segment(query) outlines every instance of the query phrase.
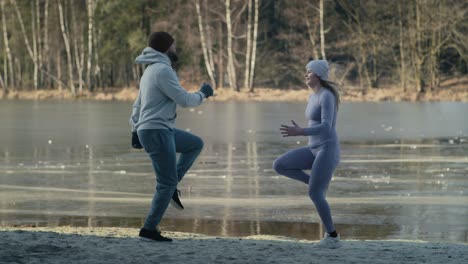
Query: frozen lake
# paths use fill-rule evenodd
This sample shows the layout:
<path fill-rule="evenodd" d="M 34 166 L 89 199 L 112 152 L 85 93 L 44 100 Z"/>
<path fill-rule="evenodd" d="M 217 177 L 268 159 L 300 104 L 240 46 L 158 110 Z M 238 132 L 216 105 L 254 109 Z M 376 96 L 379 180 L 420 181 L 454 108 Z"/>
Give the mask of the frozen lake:
<path fill-rule="evenodd" d="M 417 239 L 437 241 L 468 242 L 468 124 L 467 120 L 468 104 L 463 103 L 346 103 L 341 106 L 337 125 L 342 147 L 342 160 L 327 194 L 337 227 L 344 238 L 373 239 Z M 131 106 L 130 102 L 70 102 L 0 101 L 0 225 L 20 224 L 44 226 L 65 225 L 92 226 L 123 226 L 140 227 L 147 212 L 154 188 L 155 179 L 150 162 L 144 152 L 130 149 L 130 129 L 128 123 Z M 293 119 L 300 124 L 306 124 L 304 116 L 305 103 L 209 103 L 194 109 L 179 108 L 177 126 L 200 136 L 205 140 L 205 148 L 197 162 L 180 184 L 185 210 L 180 211 L 170 208 L 162 225 L 163 230 L 185 231 L 224 236 L 271 234 L 311 239 L 319 239 L 323 231 L 314 207 L 307 195 L 307 186 L 276 174 L 271 168 L 272 161 L 284 151 L 307 144 L 306 138 L 281 138 L 279 127 Z"/>

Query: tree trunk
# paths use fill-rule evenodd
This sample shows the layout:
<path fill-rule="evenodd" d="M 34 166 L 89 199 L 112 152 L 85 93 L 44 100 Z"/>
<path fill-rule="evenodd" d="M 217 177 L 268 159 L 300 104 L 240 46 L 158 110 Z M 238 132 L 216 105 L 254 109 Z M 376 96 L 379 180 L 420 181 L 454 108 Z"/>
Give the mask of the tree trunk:
<path fill-rule="evenodd" d="M 14 62 L 16 69 L 15 74 L 17 82 L 17 86 L 16 86 L 18 90 L 23 89 L 22 87 L 23 87 L 22 71 L 21 62 L 17 57 L 16 59 L 15 57 Z"/>
<path fill-rule="evenodd" d="M 60 26 L 65 46 L 67 59 L 68 79 L 68 84 L 71 91 L 73 95 L 76 95 L 75 86 L 74 87 L 73 77 L 73 73 L 72 58 L 71 54 L 70 43 L 68 35 L 68 31 L 65 24 L 62 5 L 61 0 L 58 0 L 58 6 L 59 14 Z"/>
<path fill-rule="evenodd" d="M 225 79 L 224 72 L 224 51 L 223 32 L 223 27 L 222 22 L 218 22 L 218 40 L 219 44 L 218 53 L 218 86 L 222 88 L 224 88 L 224 83 Z"/>
<path fill-rule="evenodd" d="M 5 83 L 3 83 L 3 88 L 4 92 L 7 92 L 8 88 L 8 74 L 7 63 L 8 65 L 6 53 L 5 51 L 4 61 L 3 62 L 4 68 L 3 75 L 5 78 Z"/>
<path fill-rule="evenodd" d="M 403 92 L 406 92 L 407 88 L 406 79 L 406 72 L 405 51 L 404 42 L 403 19 L 402 4 L 401 0 L 399 0 L 398 2 L 399 22 L 399 43 L 400 63 L 400 86 Z"/>
<path fill-rule="evenodd" d="M 77 27 L 75 11 L 72 5 L 71 11 L 72 25 L 72 35 L 75 36 L 73 39 L 75 59 L 76 69 L 78 73 L 78 80 L 79 84 L 78 93 L 82 95 L 83 89 L 83 83 L 84 85 L 83 79 L 84 57 L 84 40 L 83 40 L 81 27 Z"/>
<path fill-rule="evenodd" d="M 36 0 L 36 33 L 34 37 L 35 38 L 37 39 L 36 51 L 38 63 L 38 72 L 37 74 L 41 74 L 38 77 L 38 85 L 43 88 L 44 75 L 42 71 L 39 71 L 40 70 L 42 69 L 43 62 L 42 51 L 42 47 L 43 43 L 41 37 L 41 29 L 40 8 L 40 4 L 39 0 Z"/>
<path fill-rule="evenodd" d="M 339 3 L 346 11 L 350 15 L 349 22 L 344 24 L 349 28 L 351 34 L 352 34 L 351 38 L 356 39 L 357 45 L 357 50 L 356 55 L 353 56 L 355 60 L 358 71 L 358 75 L 360 86 L 364 93 L 366 93 L 369 86 L 371 86 L 371 83 L 367 66 L 367 50 L 365 44 L 366 43 L 363 39 L 364 34 L 363 29 L 361 17 L 362 16 L 361 12 L 360 7 L 353 8 L 348 1 L 343 0 Z M 363 84 L 366 80 L 367 85 Z"/>
<path fill-rule="evenodd" d="M 364 85 L 363 78 L 363 72 L 362 67 L 363 67 L 361 63 L 360 54 L 358 57 L 354 56 L 355 61 L 358 69 L 358 76 L 360 88 L 365 92 L 367 92 L 367 90 Z"/>
<path fill-rule="evenodd" d="M 422 73 L 422 62 L 423 64 L 421 41 L 421 18 L 420 1 L 416 0 L 415 4 L 416 20 L 416 43 L 415 70 L 416 88 L 419 93 L 424 93 L 425 91 Z"/>
<path fill-rule="evenodd" d="M 37 90 L 38 88 L 38 41 L 37 37 L 36 22 L 36 14 L 34 6 L 35 6 L 34 2 L 32 3 L 31 4 L 31 8 L 32 22 L 31 20 L 32 28 L 33 47 L 34 59 L 34 89 Z"/>
<path fill-rule="evenodd" d="M 15 8 L 18 19 L 19 20 L 21 29 L 26 46 L 29 55 L 33 62 L 34 66 L 34 89 L 37 90 L 37 85 L 38 87 L 37 80 L 37 69 L 38 71 L 37 62 L 37 50 L 35 49 L 31 49 L 31 44 L 30 46 L 29 40 L 27 36 L 23 21 L 22 16 L 17 5 L 17 4 L 16 0 L 11 0 Z M 34 32 L 35 30 L 33 27 L 33 40 L 35 44 L 36 39 L 34 36 Z M 34 24 L 34 18 L 33 20 L 33 26 Z M 34 7 L 34 2 L 33 5 Z"/>
<path fill-rule="evenodd" d="M 319 57 L 319 55 L 317 49 L 317 45 L 314 36 L 314 31 L 315 31 L 312 27 L 306 15 L 307 15 L 307 11 L 306 14 L 304 17 L 305 23 L 307 27 L 309 39 L 311 43 L 311 47 L 313 55 L 313 59 L 318 59 Z"/>
<path fill-rule="evenodd" d="M 137 83 L 138 83 L 139 76 L 138 71 L 139 73 L 139 66 L 141 65 L 136 64 L 132 64 L 132 77 L 136 84 Z M 129 61 L 132 61 L 133 59 L 133 57 L 131 57 L 130 56 Z M 138 85 L 136 85 L 137 90 L 138 89 Z"/>
<path fill-rule="evenodd" d="M 7 29 L 6 25 L 5 10 L 5 0 L 1 0 L 2 23 L 3 33 L 4 43 L 6 55 L 7 62 L 8 63 L 4 65 L 6 73 L 7 71 L 9 75 L 5 74 L 5 89 L 7 89 L 10 87 L 14 88 L 15 86 L 15 80 L 12 55 L 11 52 L 9 45 L 9 41 Z M 10 80 L 8 83 L 8 76 Z M 7 70 L 7 66 L 8 64 L 8 72 Z"/>
<path fill-rule="evenodd" d="M 254 0 L 247 0 L 248 2 L 248 10 L 247 27 L 246 48 L 246 54 L 244 78 L 244 87 L 245 89 L 249 89 L 250 79 L 249 81 L 250 75 L 250 68 L 252 45 L 252 41 L 251 37 L 252 33 L 252 1 Z"/>
<path fill-rule="evenodd" d="M 255 68 L 256 60 L 256 51 L 257 43 L 258 27 L 259 7 L 259 0 L 255 0 L 255 10 L 254 27 L 253 44 L 252 42 L 253 47 L 250 66 L 252 68 L 250 69 L 249 86 L 250 92 L 254 92 L 254 88 L 253 84 Z"/>
<path fill-rule="evenodd" d="M 323 17 L 324 13 L 324 5 L 323 0 L 320 0 L 319 14 L 320 18 L 320 35 L 321 47 L 321 51 L 322 59 L 325 60 L 326 60 L 325 47 L 325 38 Z"/>
<path fill-rule="evenodd" d="M 372 80 L 371 87 L 373 88 L 377 88 L 379 87 L 379 83 L 378 82 L 379 78 L 377 70 L 377 55 L 378 57 L 377 51 L 377 47 L 375 43 L 372 43 Z"/>
<path fill-rule="evenodd" d="M 61 63 L 60 49 L 57 49 L 56 54 L 56 61 L 57 75 L 58 81 L 59 79 L 58 86 L 59 92 L 61 93 L 63 88 L 61 78 L 62 78 Z"/>
<path fill-rule="evenodd" d="M 227 40 L 228 44 L 227 48 L 228 58 L 228 70 L 229 82 L 231 89 L 236 90 L 234 91 L 239 91 L 239 89 L 237 85 L 237 79 L 234 62 L 234 57 L 232 43 L 233 34 L 232 33 L 231 9 L 230 4 L 230 0 L 225 0 L 226 12 L 227 35 Z"/>
<path fill-rule="evenodd" d="M 359 20 L 360 16 L 356 16 L 358 17 L 357 23 L 358 33 L 358 41 L 359 45 L 358 45 L 360 60 L 360 64 L 362 65 L 358 65 L 358 66 L 360 73 L 360 80 L 364 77 L 366 78 L 367 84 L 365 87 L 360 87 L 365 89 L 366 91 L 368 87 L 371 87 L 371 83 L 369 73 L 367 66 L 367 62 L 366 49 L 364 45 L 363 34 L 361 25 L 361 21 Z M 363 81 L 361 80 L 361 85 L 363 85 Z"/>
<path fill-rule="evenodd" d="M 86 81 L 87 87 L 89 91 L 93 91 L 93 85 L 91 79 L 92 58 L 93 56 L 93 40 L 94 20 L 95 8 L 95 4 L 94 0 L 88 0 L 87 5 L 88 27 L 88 51 L 87 62 L 86 77 Z"/>
<path fill-rule="evenodd" d="M 206 23 L 206 41 L 208 53 L 209 60 L 212 67 L 213 77 L 214 75 L 214 80 L 216 81 L 216 73 L 214 60 L 213 55 L 213 37 L 212 28 L 209 23 Z M 208 10 L 208 0 L 204 0 L 203 3 L 204 8 L 205 12 Z M 215 82 L 213 85 L 214 89 L 216 89 L 218 84 Z"/>
<path fill-rule="evenodd" d="M 102 81 L 101 70 L 99 52 L 94 52 L 94 73 L 93 71 L 94 78 L 93 76 L 94 84 L 95 86 L 100 87 L 102 86 Z M 98 51 L 99 49 L 99 38 L 100 36 L 98 31 L 97 33 L 97 28 L 95 27 L 94 26 L 93 37 L 93 50 Z"/>
<path fill-rule="evenodd" d="M 48 18 L 49 0 L 45 0 L 44 13 L 44 35 L 43 42 L 44 40 L 43 47 L 43 59 L 44 57 L 46 61 L 45 64 L 45 71 L 48 72 L 50 71 L 50 67 L 49 50 L 50 50 L 49 43 L 49 35 Z M 48 89 L 52 85 L 51 78 L 47 78 L 45 82 L 45 85 Z"/>
<path fill-rule="evenodd" d="M 202 47 L 205 64 L 209 77 L 214 87 L 216 87 L 216 82 L 214 76 L 214 66 L 211 64 L 210 59 L 208 53 L 203 26 L 202 18 L 200 10 L 200 6 L 199 1 L 201 0 L 196 0 L 195 4 L 196 8 L 197 15 L 200 34 L 200 39 Z"/>
<path fill-rule="evenodd" d="M 5 97 L 7 93 L 7 90 L 5 84 L 3 80 L 3 78 L 0 73 L 0 87 L 1 85 L 4 91 L 3 96 Z"/>
<path fill-rule="evenodd" d="M 438 60 L 441 48 L 443 43 L 441 33 L 442 35 L 443 26 L 434 26 L 430 27 L 431 29 L 431 39 L 430 54 L 430 58 L 431 64 L 430 62 L 431 84 L 431 91 L 437 92 L 439 88 L 440 82 L 439 64 Z M 432 10 L 441 10 L 441 3 L 437 1 L 431 3 Z M 437 24 L 441 23 L 439 15 L 436 15 Z"/>

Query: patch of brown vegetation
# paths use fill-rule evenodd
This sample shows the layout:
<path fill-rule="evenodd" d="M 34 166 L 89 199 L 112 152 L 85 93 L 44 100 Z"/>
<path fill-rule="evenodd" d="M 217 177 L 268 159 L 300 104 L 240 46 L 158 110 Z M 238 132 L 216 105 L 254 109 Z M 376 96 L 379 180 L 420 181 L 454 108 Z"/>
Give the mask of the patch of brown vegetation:
<path fill-rule="evenodd" d="M 378 101 L 408 101 L 412 102 L 421 101 L 455 101 L 468 102 L 468 78 L 463 78 L 456 81 L 448 80 L 442 83 L 441 88 L 437 91 L 428 91 L 424 93 L 419 93 L 412 91 L 402 92 L 401 88 L 392 88 L 372 89 L 364 90 L 353 87 L 346 87 L 342 92 L 342 101 L 349 102 Z M 0 98 L 7 99 L 22 99 L 31 100 L 54 99 L 62 100 L 77 99 L 86 99 L 104 101 L 114 100 L 125 101 L 134 101 L 138 93 L 137 89 L 133 87 L 128 87 L 121 89 L 108 89 L 104 91 L 91 92 L 87 91 L 74 96 L 70 91 L 66 90 L 61 92 L 54 90 L 22 91 L 11 91 L 5 94 L 3 90 L 0 90 Z M 213 101 L 256 101 L 267 102 L 290 101 L 307 101 L 308 97 L 313 91 L 306 89 L 297 90 L 293 89 L 284 90 L 268 88 L 257 88 L 252 93 L 245 90 L 238 92 L 227 88 L 223 89 L 220 88 L 215 91 L 215 96 L 209 99 Z M 198 85 L 183 84 L 187 90 L 193 92 L 198 90 Z"/>

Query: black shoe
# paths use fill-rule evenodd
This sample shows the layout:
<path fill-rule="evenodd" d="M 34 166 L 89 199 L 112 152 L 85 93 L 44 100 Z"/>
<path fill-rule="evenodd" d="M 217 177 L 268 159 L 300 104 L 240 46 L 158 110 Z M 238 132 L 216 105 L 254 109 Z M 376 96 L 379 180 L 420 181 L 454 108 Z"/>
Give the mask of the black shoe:
<path fill-rule="evenodd" d="M 141 230 L 140 228 L 139 236 L 141 239 L 157 241 L 162 242 L 172 242 L 172 240 L 173 239 L 162 236 L 160 231 L 158 230 L 150 230 L 143 228 Z"/>
<path fill-rule="evenodd" d="M 179 198 L 180 192 L 178 189 L 176 189 L 173 194 L 171 201 L 170 200 L 171 205 L 177 209 L 182 210 L 184 209 L 184 207 L 181 202 Z"/>

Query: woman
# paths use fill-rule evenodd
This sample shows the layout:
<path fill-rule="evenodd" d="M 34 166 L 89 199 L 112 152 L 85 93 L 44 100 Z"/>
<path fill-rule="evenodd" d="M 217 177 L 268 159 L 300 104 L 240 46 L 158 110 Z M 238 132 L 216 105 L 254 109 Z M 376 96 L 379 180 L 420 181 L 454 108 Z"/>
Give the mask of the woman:
<path fill-rule="evenodd" d="M 336 83 L 328 81 L 328 75 L 329 69 L 327 61 L 323 60 L 312 60 L 306 66 L 305 81 L 308 87 L 312 88 L 314 92 L 310 97 L 305 113 L 306 117 L 309 121 L 308 127 L 302 128 L 292 121 L 293 126 L 282 125 L 280 129 L 283 137 L 294 136 L 309 136 L 309 142 L 308 146 L 289 151 L 276 159 L 273 165 L 274 170 L 280 174 L 305 183 L 309 185 L 309 195 L 313 202 L 325 227 L 326 231 L 324 238 L 316 245 L 320 247 L 336 248 L 341 246 L 340 237 L 336 230 L 332 220 L 330 209 L 325 197 L 333 172 L 339 163 L 340 157 L 340 151 L 339 142 L 335 127 L 340 99 L 338 91 L 340 85 Z M 311 170 L 310 175 L 302 170 Z"/>

